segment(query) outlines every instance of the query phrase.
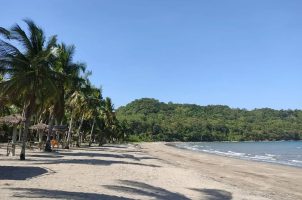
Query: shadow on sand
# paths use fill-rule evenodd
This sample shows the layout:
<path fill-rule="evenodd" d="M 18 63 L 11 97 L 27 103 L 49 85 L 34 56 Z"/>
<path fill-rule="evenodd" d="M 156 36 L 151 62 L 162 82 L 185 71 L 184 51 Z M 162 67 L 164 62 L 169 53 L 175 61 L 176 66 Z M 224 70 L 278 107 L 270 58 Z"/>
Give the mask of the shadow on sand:
<path fill-rule="evenodd" d="M 147 156 L 136 157 L 136 156 L 123 153 L 124 154 L 119 154 L 103 153 L 85 152 L 60 152 L 59 154 L 63 156 L 73 156 L 77 157 L 81 156 L 92 157 L 97 157 L 114 158 L 123 158 L 130 159 L 134 160 L 139 161 L 147 159 L 152 159 L 157 160 L 157 158 L 155 158 Z"/>
<path fill-rule="evenodd" d="M 33 178 L 47 173 L 49 172 L 45 169 L 40 167 L 34 167 L 8 166 L 0 166 L 0 180 L 25 180 L 31 178 Z"/>
<path fill-rule="evenodd" d="M 94 200 L 132 200 L 128 198 L 127 198 L 109 195 L 93 193 L 75 192 L 66 191 L 58 190 L 37 189 L 33 188 L 7 188 L 9 189 L 17 191 L 15 192 L 17 193 L 13 195 L 13 197 L 31 199 L 37 198 L 54 199 L 60 199 L 81 200 L 87 200 L 85 199 Z"/>
<path fill-rule="evenodd" d="M 151 197 L 158 200 L 171 200 L 175 199 L 180 200 L 188 200 L 190 199 L 181 194 L 168 191 L 168 190 L 158 187 L 153 186 L 142 182 L 133 181 L 125 180 L 120 180 L 119 182 L 123 185 L 105 185 L 102 187 L 116 191 L 124 192 L 136 195 L 146 196 Z"/>
<path fill-rule="evenodd" d="M 74 164 L 99 165 L 108 166 L 113 164 L 117 164 L 134 165 L 151 167 L 162 167 L 158 165 L 148 164 L 147 164 L 132 162 L 120 161 L 108 160 L 90 159 L 60 159 L 56 160 L 29 160 L 36 162 L 32 164 L 62 164 L 60 163 L 69 164 Z"/>
<path fill-rule="evenodd" d="M 214 189 L 191 189 L 191 190 L 200 192 L 204 198 L 204 199 L 209 200 L 231 200 L 232 198 L 232 194 L 230 192 L 222 190 Z"/>
<path fill-rule="evenodd" d="M 110 145 L 96 146 L 90 147 L 86 145 L 82 145 L 81 147 L 77 147 L 77 149 L 84 150 L 88 150 L 86 149 L 93 150 L 106 150 L 110 148 L 111 150 L 111 148 L 118 149 L 128 149 L 128 146 L 116 145 Z"/>
<path fill-rule="evenodd" d="M 153 186 L 142 182 L 125 180 L 119 180 L 120 185 L 103 185 L 103 187 L 116 191 L 118 191 L 132 194 L 133 195 L 139 195 L 153 198 L 159 200 L 168 200 L 172 199 L 183 200 L 187 200 L 191 199 L 187 197 L 182 194 L 172 192 L 162 188 Z M 233 195 L 229 192 L 223 190 L 211 189 L 190 189 L 201 193 L 201 199 L 208 200 L 231 200 Z"/>
<path fill-rule="evenodd" d="M 106 146 L 108 147 L 101 146 L 103 147 L 89 147 L 83 148 L 85 147 L 75 148 L 76 150 L 87 151 L 91 151 L 89 152 L 93 151 L 98 152 L 102 151 L 118 153 L 142 153 L 141 151 L 137 150 L 130 150 L 126 148 L 122 147 L 123 148 L 116 148 L 110 147 Z M 72 149 L 68 150 L 70 151 L 74 150 Z M 62 151 L 61 148 L 60 151 Z"/>
<path fill-rule="evenodd" d="M 65 157 L 63 155 L 49 154 L 31 154 L 29 155 L 28 156 L 28 157 L 32 157 L 43 158 L 60 158 Z"/>
<path fill-rule="evenodd" d="M 42 153 L 32 153 L 28 155 L 27 161 L 31 161 L 34 164 L 76 164 L 99 165 L 109 166 L 113 164 L 122 164 L 133 165 L 153 167 L 160 167 L 162 166 L 151 164 L 145 164 L 140 161 L 150 159 L 158 159 L 148 156 L 139 156 L 137 157 L 133 155 L 122 153 L 124 154 L 105 153 L 97 152 L 99 153 L 93 152 L 88 152 L 56 151 L 58 152 Z M 110 160 L 107 158 L 120 159 L 126 159 L 124 160 Z M 101 157 L 103 159 L 97 159 Z M 134 161 L 127 161 L 132 160 Z M 83 157 L 83 159 L 80 158 Z"/>

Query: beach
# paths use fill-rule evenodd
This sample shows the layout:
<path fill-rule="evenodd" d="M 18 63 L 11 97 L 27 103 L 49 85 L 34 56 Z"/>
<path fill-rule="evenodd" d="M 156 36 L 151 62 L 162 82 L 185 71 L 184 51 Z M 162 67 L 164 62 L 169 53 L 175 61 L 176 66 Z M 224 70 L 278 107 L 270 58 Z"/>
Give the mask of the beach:
<path fill-rule="evenodd" d="M 0 199 L 74 199 L 78 200 L 89 199 L 106 199 L 110 200 L 129 199 L 207 199 L 211 200 L 226 199 L 302 199 L 302 168 L 242 160 L 181 149 L 170 146 L 162 142 L 150 143 L 129 144 L 117 145 L 106 145 L 102 147 L 79 148 L 67 150 L 59 149 L 49 153 L 43 152 L 33 149 L 27 151 L 27 161 L 19 161 L 17 157 L 5 156 L 6 151 L 4 143 L 0 149 Z"/>

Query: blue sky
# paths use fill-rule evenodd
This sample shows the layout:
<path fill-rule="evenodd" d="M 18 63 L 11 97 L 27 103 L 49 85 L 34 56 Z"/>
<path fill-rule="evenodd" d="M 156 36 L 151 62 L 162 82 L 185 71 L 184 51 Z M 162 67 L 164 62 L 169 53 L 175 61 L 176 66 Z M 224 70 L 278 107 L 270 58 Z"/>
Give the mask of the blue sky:
<path fill-rule="evenodd" d="M 43 28 L 48 35 L 57 34 L 60 40 L 77 46 L 75 60 L 86 62 L 89 70 L 93 72 L 91 79 L 93 84 L 103 87 L 104 96 L 110 96 L 117 107 L 126 104 L 135 99 L 145 97 L 152 97 L 164 102 L 193 103 L 202 105 L 215 104 L 220 104 L 249 109 L 265 107 L 280 109 L 302 109 L 302 0 L 227 0 L 109 0 L 105 1 L 101 0 L 54 0 L 44 1 L 38 0 L 16 1 L 12 0 L 8 1 L 0 0 L 1 9 L 0 16 L 0 26 L 9 27 L 15 23 L 23 24 L 21 19 L 30 18 Z"/>

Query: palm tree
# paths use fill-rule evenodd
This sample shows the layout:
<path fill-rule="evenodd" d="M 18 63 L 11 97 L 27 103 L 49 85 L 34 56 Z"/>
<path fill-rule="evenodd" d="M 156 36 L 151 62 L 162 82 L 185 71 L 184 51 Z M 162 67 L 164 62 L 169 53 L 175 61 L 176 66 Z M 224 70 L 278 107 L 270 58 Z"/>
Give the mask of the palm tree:
<path fill-rule="evenodd" d="M 57 99 L 55 99 L 54 104 L 52 115 L 52 120 L 56 119 L 56 124 L 59 125 L 62 121 L 62 120 L 65 115 L 66 105 L 67 101 L 67 107 L 71 108 L 70 107 L 69 103 L 73 104 L 71 107 L 76 106 L 78 94 L 77 92 L 85 80 L 81 77 L 81 73 L 85 73 L 86 67 L 84 63 L 73 63 L 73 56 L 76 48 L 72 45 L 67 45 L 63 43 L 54 48 L 54 53 L 56 57 L 56 61 L 54 66 L 54 70 L 56 71 L 58 75 L 56 84 L 58 88 L 58 92 L 59 94 Z M 70 138 L 71 134 L 71 130 L 74 118 L 74 112 L 69 112 L 71 113 L 70 118 L 70 125 L 67 138 L 67 143 L 64 147 L 69 148 Z"/>
<path fill-rule="evenodd" d="M 102 115 L 104 122 L 105 128 L 104 126 L 106 136 L 110 141 L 114 141 L 114 140 L 118 139 L 118 127 L 119 129 L 118 121 L 115 115 L 114 109 L 114 105 L 112 103 L 111 99 L 108 97 L 106 97 L 104 101 L 104 106 L 103 110 Z"/>
<path fill-rule="evenodd" d="M 86 67 L 84 63 L 74 63 L 73 60 L 73 56 L 75 51 L 75 47 L 72 45 L 69 46 L 63 43 L 56 48 L 56 52 L 57 60 L 54 66 L 54 70 L 59 73 L 58 74 L 58 80 L 56 84 L 59 89 L 59 95 L 54 105 L 55 106 L 54 111 L 57 121 L 61 121 L 64 115 L 65 107 L 66 93 L 73 93 L 76 89 L 80 87 L 81 83 L 85 81 L 80 77 L 80 72 L 84 73 L 86 69 Z"/>
<path fill-rule="evenodd" d="M 95 104 L 96 99 L 93 97 L 93 93 L 94 95 L 96 89 L 92 86 L 88 78 L 88 76 L 92 73 L 90 72 L 84 72 L 83 76 L 84 77 L 80 79 L 79 85 L 77 87 L 71 88 L 74 90 L 73 94 L 69 97 L 67 101 L 68 107 L 70 111 L 70 118 L 69 129 L 67 139 L 67 144 L 65 148 L 69 148 L 69 144 L 70 142 L 73 123 L 74 119 L 77 118 L 79 119 L 79 125 L 77 131 L 77 135 L 78 137 L 77 142 L 77 146 L 81 146 L 80 145 L 83 140 L 83 135 L 81 131 L 84 120 L 89 120 L 94 113 L 96 111 L 92 111 L 92 109 L 97 109 L 96 107 L 92 108 Z M 98 98 L 101 98 L 100 92 L 98 93 L 100 97 Z"/>
<path fill-rule="evenodd" d="M 57 78 L 56 85 L 58 89 L 58 94 L 57 98 L 53 100 L 52 104 L 53 106 L 50 113 L 49 123 L 50 125 L 49 127 L 47 140 L 45 148 L 46 151 L 51 151 L 50 140 L 50 134 L 53 128 L 54 120 L 57 126 L 61 123 L 63 118 L 65 114 L 65 106 L 66 94 L 76 90 L 84 80 L 80 77 L 80 73 L 85 71 L 86 67 L 84 63 L 73 63 L 73 57 L 75 49 L 73 45 L 68 46 L 63 43 L 54 48 L 53 52 L 56 58 L 55 64 L 53 66 L 53 70 L 57 72 Z"/>
<path fill-rule="evenodd" d="M 69 98 L 67 103 L 70 111 L 70 115 L 69 128 L 67 136 L 67 140 L 65 148 L 67 148 L 68 149 L 70 144 L 71 138 L 72 129 L 74 120 L 75 117 L 81 114 L 83 110 L 82 109 L 83 104 L 84 106 L 85 101 L 83 93 L 80 91 L 75 91 Z"/>
<path fill-rule="evenodd" d="M 30 20 L 24 20 L 28 28 L 28 34 L 17 24 L 8 30 L 4 28 L 0 27 L 0 33 L 4 38 L 4 40 L 0 40 L 0 74 L 4 74 L 9 78 L 0 83 L 0 96 L 7 96 L 12 99 L 19 99 L 23 101 L 24 105 L 24 115 L 25 119 L 24 131 L 22 141 L 22 148 L 20 156 L 20 160 L 25 160 L 25 149 L 27 140 L 28 128 L 29 127 L 31 118 L 35 111 L 54 98 L 56 98 L 58 90 L 55 82 L 57 75 L 55 71 L 53 71 L 51 67 L 54 63 L 55 59 L 53 54 L 53 50 L 56 44 L 56 36 L 52 36 L 47 42 L 43 30 Z M 16 41 L 21 46 L 20 50 L 9 42 Z"/>
<path fill-rule="evenodd" d="M 80 118 L 79 126 L 77 132 L 78 139 L 77 142 L 77 146 L 79 147 L 83 141 L 83 135 L 81 131 L 84 120 L 85 120 L 89 119 L 91 115 L 91 111 L 89 107 L 89 104 L 92 99 L 91 100 L 92 87 L 88 79 L 89 73 L 86 73 L 84 79 L 85 81 L 80 89 L 81 98 L 80 99 L 77 106 L 81 108 L 80 112 L 78 112 L 78 115 Z"/>
<path fill-rule="evenodd" d="M 102 90 L 100 89 L 95 88 L 91 88 L 91 93 L 88 99 L 88 106 L 87 104 L 88 110 L 88 119 L 92 120 L 91 130 L 90 131 L 90 135 L 89 146 L 91 145 L 94 140 L 94 131 L 96 122 L 102 107 Z"/>

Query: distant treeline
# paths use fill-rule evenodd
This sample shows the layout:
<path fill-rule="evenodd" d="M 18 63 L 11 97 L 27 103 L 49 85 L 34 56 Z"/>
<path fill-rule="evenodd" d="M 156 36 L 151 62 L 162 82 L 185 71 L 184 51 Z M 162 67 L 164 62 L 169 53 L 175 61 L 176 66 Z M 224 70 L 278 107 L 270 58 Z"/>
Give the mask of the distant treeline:
<path fill-rule="evenodd" d="M 117 118 L 121 123 L 129 141 L 247 141 L 252 140 L 256 141 L 265 140 L 298 140 L 302 139 L 302 110 L 276 110 L 268 108 L 256 109 L 249 111 L 245 109 L 235 109 L 222 105 L 216 105 L 202 106 L 191 104 L 184 104 L 162 103 L 157 100 L 148 98 L 136 100 L 123 107 L 120 107 L 116 112 Z"/>

